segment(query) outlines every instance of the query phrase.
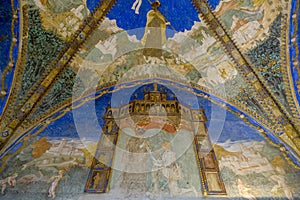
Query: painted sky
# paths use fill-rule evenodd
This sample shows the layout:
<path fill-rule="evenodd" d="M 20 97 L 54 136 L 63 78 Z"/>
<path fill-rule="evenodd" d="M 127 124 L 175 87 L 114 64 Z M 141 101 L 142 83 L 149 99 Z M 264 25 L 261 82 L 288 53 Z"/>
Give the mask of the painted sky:
<path fill-rule="evenodd" d="M 0 3 L 0 82 L 2 82 L 2 73 L 7 66 L 9 62 L 9 53 L 12 39 L 11 28 L 12 12 L 11 5 L 11 1 L 9 0 L 1 0 Z M 2 91 L 3 88 L 7 90 L 8 91 L 10 87 L 13 73 L 9 72 L 8 71 L 4 86 L 0 85 Z M 5 98 L 0 98 L 0 112 L 1 114 L 5 103 L 7 99 L 7 95 Z"/>
<path fill-rule="evenodd" d="M 6 66 L 7 66 L 9 57 L 9 51 L 11 40 L 11 27 L 12 13 L 11 9 L 10 0 L 1 0 L 0 3 L 0 28 L 1 26 L 0 33 L 0 56 L 1 54 L 0 67 L 1 71 L 3 71 Z"/>
<path fill-rule="evenodd" d="M 191 0 L 160 0 L 161 5 L 159 8 L 160 12 L 162 13 L 175 29 L 177 32 L 186 30 L 190 30 L 193 25 L 194 25 L 194 21 L 199 21 L 198 13 L 197 12 L 191 3 Z M 111 19 L 115 19 L 117 21 L 117 25 L 121 28 L 128 30 L 136 29 L 140 28 L 144 28 L 146 24 L 146 20 L 147 12 L 151 10 L 151 6 L 148 0 L 142 0 L 142 4 L 139 11 L 139 14 L 135 14 L 135 11 L 131 9 L 132 6 L 135 0 L 116 0 L 116 5 L 112 8 L 107 17 Z M 98 3 L 99 0 L 87 0 L 87 4 L 88 8 L 92 11 Z M 139 31 L 132 33 L 135 31 L 130 31 L 129 34 L 136 34 L 138 39 L 142 39 L 143 31 Z M 172 37 L 175 33 L 169 25 L 167 32 L 167 37 Z M 214 8 L 218 5 L 220 0 L 209 0 L 213 8 Z"/>

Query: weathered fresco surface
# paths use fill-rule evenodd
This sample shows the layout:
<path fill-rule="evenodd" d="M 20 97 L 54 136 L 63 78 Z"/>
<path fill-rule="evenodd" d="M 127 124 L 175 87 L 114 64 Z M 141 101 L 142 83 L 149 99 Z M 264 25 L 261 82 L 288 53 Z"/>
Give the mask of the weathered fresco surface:
<path fill-rule="evenodd" d="M 114 167 L 110 184 L 110 192 L 103 194 L 84 194 L 83 192 L 88 176 L 90 167 L 101 132 L 99 127 L 103 125 L 103 116 L 105 112 L 105 107 L 109 102 L 111 95 L 104 95 L 103 97 L 87 103 L 73 112 L 69 111 L 66 115 L 51 123 L 44 131 L 30 138 L 26 145 L 22 146 L 18 145 L 13 151 L 19 151 L 19 153 L 8 160 L 5 168 L 1 173 L 2 177 L 8 177 L 17 172 L 16 188 L 7 187 L 3 199 L 21 198 L 26 199 L 46 199 L 49 194 L 49 190 L 58 174 L 62 171 L 62 177 L 58 182 L 58 186 L 55 190 L 56 199 L 91 199 L 95 198 L 112 199 L 121 199 L 166 198 L 171 197 L 168 188 L 168 183 L 161 171 L 152 171 L 139 174 L 139 177 L 132 176 L 130 181 L 123 177 L 127 163 L 122 160 Z M 259 133 L 242 119 L 205 99 L 198 97 L 198 102 L 204 107 L 208 120 L 208 129 L 219 164 L 222 177 L 224 181 L 228 198 L 253 198 L 257 197 L 296 198 L 300 195 L 297 189 L 300 185 L 299 178 L 299 170 L 286 161 L 282 153 Z M 190 146 L 182 154 L 176 144 L 172 144 L 172 148 L 179 157 L 176 161 L 182 172 L 182 177 L 179 181 L 179 188 L 192 189 L 185 193 L 178 194 L 178 198 L 202 197 L 201 182 L 194 149 Z M 162 130 L 153 129 L 154 136 L 147 139 L 152 149 L 160 149 L 164 141 L 172 141 L 175 136 Z M 125 128 L 118 141 L 118 147 L 125 150 L 129 147 L 130 129 Z M 175 133 L 183 136 L 182 140 L 190 136 L 189 132 L 184 131 Z M 77 115 L 76 119 L 81 119 L 81 124 L 75 125 L 73 115 Z M 144 163 L 151 163 L 151 158 L 145 158 Z M 92 112 L 96 109 L 96 116 L 91 116 L 88 112 Z M 140 184 L 144 184 L 146 188 L 138 190 Z M 130 89 L 125 90 L 122 94 L 130 94 Z M 155 191 L 154 184 L 158 184 L 159 190 Z M 170 91 L 175 91 L 173 87 L 169 87 Z M 197 108 L 197 102 L 192 105 Z M 217 126 L 223 126 L 222 130 Z M 141 144 L 132 143 L 136 146 Z M 154 154 L 158 160 L 158 155 Z M 156 180 L 154 175 L 158 176 Z"/>
<path fill-rule="evenodd" d="M 96 13 L 99 0 L 42 0 L 8 1 L 0 2 L 0 51 L 1 87 L 0 96 L 1 122 L 0 183 L 1 190 L 0 199 L 191 199 L 205 197 L 207 188 L 219 187 L 213 176 L 202 177 L 203 166 L 198 161 L 197 150 L 193 143 L 193 131 L 181 129 L 171 133 L 163 129 L 151 128 L 143 140 L 130 139 L 136 127 L 130 125 L 120 131 L 116 146 L 123 151 L 143 153 L 164 149 L 160 152 L 142 156 L 139 166 L 133 166 L 129 159 L 119 150 L 114 155 L 108 185 L 109 190 L 104 193 L 86 192 L 88 180 L 92 180 L 88 187 L 96 191 L 103 187 L 101 174 L 90 174 L 105 123 L 104 118 L 107 106 L 119 107 L 134 99 L 141 99 L 148 87 L 155 82 L 167 88 L 168 98 L 178 98 L 183 105 L 196 109 L 203 109 L 208 120 L 206 124 L 215 155 L 208 163 L 217 163 L 227 194 L 215 197 L 224 199 L 257 199 L 261 198 L 290 199 L 300 199 L 299 142 L 299 67 L 299 2 L 295 0 L 286 1 L 280 0 L 207 0 L 215 17 L 226 31 L 228 43 L 232 42 L 238 49 L 231 56 L 217 34 L 225 34 L 219 29 L 213 30 L 201 13 L 197 9 L 197 1 L 183 0 L 177 1 L 161 0 L 151 4 L 145 0 L 118 0 L 96 28 L 96 21 L 89 24 L 93 31 L 89 35 L 81 34 L 82 28 Z M 259 80 L 242 73 L 235 59 L 235 55 L 243 55 L 254 71 Z M 40 95 L 29 113 L 18 114 L 35 95 Z M 16 119 L 20 121 L 12 136 L 2 127 Z M 169 166 L 164 166 L 167 157 L 176 157 L 176 162 Z M 125 169 L 144 168 L 148 171 L 138 174 Z M 264 104 L 258 95 L 264 95 L 268 102 Z M 177 137 L 181 138 L 180 142 L 168 143 Z M 181 141 L 192 141 L 183 148 Z M 84 43 L 77 47 L 75 43 L 83 39 Z M 69 62 L 67 56 L 75 51 Z M 57 77 L 52 77 L 51 72 L 58 73 Z M 58 70 L 65 63 L 65 70 Z M 284 127 L 291 122 L 292 128 Z M 77 33 L 79 40 L 73 38 Z M 40 87 L 48 84 L 49 88 Z M 207 185 L 204 180 L 211 180 Z M 214 197 L 208 194 L 207 199 Z"/>

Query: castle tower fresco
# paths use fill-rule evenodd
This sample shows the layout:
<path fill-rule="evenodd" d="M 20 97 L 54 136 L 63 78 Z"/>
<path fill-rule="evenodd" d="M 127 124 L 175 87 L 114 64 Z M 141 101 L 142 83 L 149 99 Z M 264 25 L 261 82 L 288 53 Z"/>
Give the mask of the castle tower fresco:
<path fill-rule="evenodd" d="M 105 122 L 101 139 L 98 144 L 97 150 L 85 188 L 85 192 L 98 193 L 108 193 L 111 185 L 119 184 L 119 187 L 125 190 L 128 197 L 137 197 L 142 194 L 155 195 L 159 194 L 175 196 L 179 196 L 226 195 L 225 187 L 219 171 L 218 163 L 212 145 L 210 141 L 205 123 L 207 122 L 204 109 L 193 110 L 189 106 L 180 104 L 175 95 L 170 93 L 165 87 L 155 84 L 143 88 L 142 95 L 135 93 L 130 101 L 127 105 L 122 105 L 118 108 L 113 108 L 107 105 L 105 116 L 103 117 Z M 190 146 L 182 151 L 182 139 L 190 138 Z M 183 161 L 184 157 L 188 157 L 189 163 Z M 114 172 L 119 181 L 113 180 Z M 181 183 L 185 181 L 185 185 Z"/>

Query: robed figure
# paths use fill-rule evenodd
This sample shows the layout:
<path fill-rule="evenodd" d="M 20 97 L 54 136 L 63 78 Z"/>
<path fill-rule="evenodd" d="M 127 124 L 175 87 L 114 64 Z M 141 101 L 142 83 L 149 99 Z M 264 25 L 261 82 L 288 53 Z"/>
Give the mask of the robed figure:
<path fill-rule="evenodd" d="M 147 21 L 144 35 L 142 39 L 142 43 L 144 46 L 143 55 L 147 57 L 149 56 L 152 57 L 156 57 L 161 58 L 162 56 L 162 46 L 165 44 L 166 40 L 166 26 L 170 23 L 168 22 L 167 22 L 165 18 L 158 9 L 160 5 L 159 1 L 156 1 L 151 4 L 152 8 L 152 10 L 148 12 L 147 17 Z"/>

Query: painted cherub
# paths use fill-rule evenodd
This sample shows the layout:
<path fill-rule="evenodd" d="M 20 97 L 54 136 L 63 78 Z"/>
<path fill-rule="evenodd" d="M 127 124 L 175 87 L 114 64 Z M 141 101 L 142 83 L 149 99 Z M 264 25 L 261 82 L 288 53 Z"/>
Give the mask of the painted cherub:
<path fill-rule="evenodd" d="M 58 173 L 58 175 L 51 177 L 49 181 L 53 181 L 49 189 L 48 193 L 48 197 L 53 198 L 53 200 L 56 196 L 55 191 L 58 185 L 58 184 L 63 177 L 64 170 L 63 172 L 63 170 L 59 170 Z"/>
<path fill-rule="evenodd" d="M 7 184 L 12 187 L 14 188 L 16 185 L 16 178 L 18 175 L 19 174 L 15 173 L 13 175 L 1 180 L 0 179 L 1 190 L 1 194 L 4 194 L 7 187 Z"/>

